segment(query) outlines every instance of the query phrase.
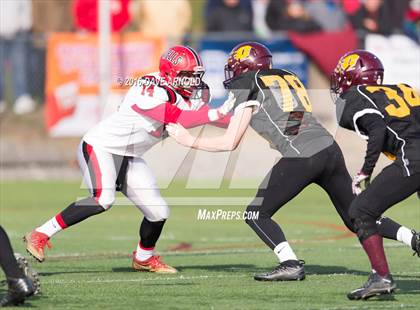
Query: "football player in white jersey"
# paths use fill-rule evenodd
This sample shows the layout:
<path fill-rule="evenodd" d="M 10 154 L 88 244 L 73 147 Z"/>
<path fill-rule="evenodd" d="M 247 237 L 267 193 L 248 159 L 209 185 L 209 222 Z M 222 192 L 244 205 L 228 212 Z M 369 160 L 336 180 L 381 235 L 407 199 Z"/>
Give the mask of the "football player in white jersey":
<path fill-rule="evenodd" d="M 79 165 L 91 195 L 90 197 L 74 202 L 54 217 L 24 236 L 27 251 L 39 261 L 44 261 L 44 246 L 51 247 L 49 239 L 58 232 L 86 219 L 109 209 L 114 203 L 116 190 L 120 190 L 144 215 L 140 228 L 140 240 L 133 254 L 132 267 L 136 270 L 163 273 L 176 273 L 176 269 L 164 263 L 154 252 L 155 245 L 160 235 L 166 220 L 169 216 L 169 209 L 165 201 L 161 196 L 154 176 L 142 156 L 147 150 L 167 136 L 165 126 L 169 123 L 181 123 L 186 127 L 192 127 L 213 122 L 229 123 L 227 114 L 233 104 L 231 97 L 220 108 L 212 109 L 207 105 L 209 92 L 207 85 L 202 81 L 204 70 L 201 59 L 192 48 L 184 46 L 174 46 L 160 57 L 159 71 L 142 77 L 129 90 L 117 111 L 88 131 L 82 139 L 77 153 Z M 204 95 L 197 96 L 198 92 Z"/>

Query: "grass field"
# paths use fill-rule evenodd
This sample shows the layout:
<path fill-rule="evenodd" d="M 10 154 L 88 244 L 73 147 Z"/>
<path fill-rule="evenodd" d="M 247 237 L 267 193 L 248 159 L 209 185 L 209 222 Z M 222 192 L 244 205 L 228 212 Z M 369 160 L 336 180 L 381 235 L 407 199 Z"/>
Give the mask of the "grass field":
<path fill-rule="evenodd" d="M 369 269 L 368 262 L 355 237 L 346 232 L 327 197 L 318 187 L 312 186 L 278 212 L 276 216 L 300 258 L 306 261 L 307 279 L 301 282 L 265 283 L 253 281 L 252 274 L 272 268 L 276 263 L 275 257 L 260 241 L 243 221 L 197 221 L 198 206 L 177 206 L 172 208 L 171 217 L 165 227 L 158 249 L 167 262 L 179 269 L 181 273 L 174 275 L 161 275 L 133 272 L 130 267 L 130 256 L 138 241 L 138 226 L 142 217 L 137 209 L 132 206 L 115 206 L 108 212 L 98 216 L 58 234 L 52 241 L 53 249 L 47 252 L 47 259 L 42 265 L 30 259 L 31 263 L 41 273 L 42 295 L 27 301 L 26 306 L 44 309 L 51 308 L 88 309 L 319 309 L 420 309 L 420 259 L 412 256 L 411 250 L 393 241 L 386 242 L 386 249 L 392 270 L 399 289 L 394 299 L 353 302 L 346 300 L 345 293 L 366 281 Z M 85 194 L 79 189 L 79 183 L 61 182 L 2 182 L 0 195 L 1 199 L 0 217 L 1 223 L 9 233 L 16 252 L 25 253 L 20 236 L 54 215 L 70 202 Z M 389 212 L 389 216 L 413 228 L 420 229 L 420 215 L 419 200 L 413 196 Z M 220 196 L 253 196 L 253 191 L 228 192 L 220 189 L 216 194 Z M 182 196 L 187 194 L 176 187 L 163 192 L 165 196 Z M 241 206 L 224 207 L 230 210 L 243 210 Z M 209 195 L 195 190 L 194 195 Z M 2 286 L 0 295 L 6 291 Z"/>

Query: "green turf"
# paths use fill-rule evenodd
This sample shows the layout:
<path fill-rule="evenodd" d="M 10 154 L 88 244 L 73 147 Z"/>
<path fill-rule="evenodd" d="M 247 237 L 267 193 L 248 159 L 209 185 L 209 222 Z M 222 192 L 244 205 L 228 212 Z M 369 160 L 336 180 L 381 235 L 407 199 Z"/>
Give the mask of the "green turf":
<path fill-rule="evenodd" d="M 168 262 L 180 270 L 178 275 L 159 275 L 133 272 L 130 268 L 130 255 L 138 240 L 138 226 L 142 215 L 132 206 L 115 206 L 109 211 L 57 235 L 53 240 L 53 249 L 47 252 L 47 260 L 42 265 L 30 260 L 42 276 L 42 295 L 26 302 L 28 306 L 40 308 L 97 309 L 272 309 L 420 309 L 420 259 L 411 256 L 412 251 L 395 242 L 386 242 L 386 249 L 394 276 L 399 288 L 394 300 L 373 300 L 365 302 L 351 302 L 346 299 L 345 293 L 363 283 L 367 279 L 368 262 L 355 237 L 348 237 L 343 227 L 330 224 L 342 225 L 326 195 L 318 187 L 312 186 L 282 209 L 276 216 L 300 258 L 306 260 L 307 279 L 302 282 L 274 283 L 260 283 L 252 279 L 253 273 L 264 271 L 274 266 L 276 261 L 274 256 L 242 221 L 200 221 L 196 220 L 198 207 L 177 206 L 172 208 L 171 218 L 166 225 L 158 248 Z M 1 223 L 9 233 L 16 251 L 24 253 L 21 235 L 54 215 L 75 198 L 83 195 L 78 183 L 60 182 L 1 182 L 1 204 L 0 213 Z M 387 214 L 404 224 L 420 229 L 420 211 L 418 199 L 413 196 Z M 200 191 L 186 192 L 173 187 L 163 192 L 165 196 L 187 195 L 252 196 L 255 191 Z M 170 251 L 174 247 L 182 243 L 191 244 L 189 251 Z M 241 206 L 224 207 L 230 210 L 243 210 Z M 219 207 L 206 207 L 213 210 Z"/>

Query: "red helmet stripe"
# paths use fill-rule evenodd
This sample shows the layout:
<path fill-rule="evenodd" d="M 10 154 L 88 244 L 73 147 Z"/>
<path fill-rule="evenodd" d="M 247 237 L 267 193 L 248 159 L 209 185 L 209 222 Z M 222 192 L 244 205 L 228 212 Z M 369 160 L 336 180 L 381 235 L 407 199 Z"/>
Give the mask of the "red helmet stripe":
<path fill-rule="evenodd" d="M 197 53 L 191 48 L 187 46 L 186 47 L 190 52 L 191 50 L 191 52 L 196 60 L 196 61 L 198 65 L 198 66 L 202 66 L 201 60 Z"/>
<path fill-rule="evenodd" d="M 166 90 L 168 97 L 169 100 L 168 100 L 170 104 L 175 104 L 176 102 L 176 94 L 174 90 L 167 86 L 161 86 Z"/>

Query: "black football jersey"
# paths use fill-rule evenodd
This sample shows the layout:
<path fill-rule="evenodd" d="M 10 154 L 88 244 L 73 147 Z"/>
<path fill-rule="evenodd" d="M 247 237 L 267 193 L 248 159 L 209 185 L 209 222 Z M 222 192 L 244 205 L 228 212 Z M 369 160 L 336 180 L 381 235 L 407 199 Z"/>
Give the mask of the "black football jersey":
<path fill-rule="evenodd" d="M 247 106 L 254 106 L 254 111 L 250 124 L 252 128 L 269 142 L 271 146 L 276 149 L 285 157 L 309 157 L 330 146 L 334 142 L 333 138 L 323 126 L 319 124 L 312 114 L 312 107 L 305 88 L 297 76 L 289 71 L 276 69 L 247 72 L 233 79 L 228 88 L 234 95 L 236 99 L 234 110 Z"/>
<path fill-rule="evenodd" d="M 387 129 L 385 140 L 382 150 L 387 156 L 396 160 L 400 163 L 406 175 L 409 175 L 420 172 L 420 101 L 419 94 L 412 88 L 405 84 L 399 84 L 397 85 L 359 86 L 352 87 L 341 96 L 336 102 L 337 112 L 337 117 L 340 126 L 354 131 L 360 136 L 365 139 L 369 138 L 365 132 L 358 125 L 358 120 L 368 114 L 376 114 L 384 120 Z"/>

